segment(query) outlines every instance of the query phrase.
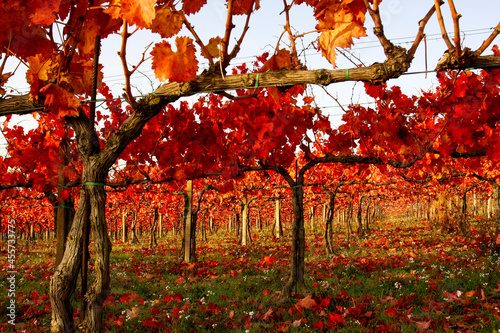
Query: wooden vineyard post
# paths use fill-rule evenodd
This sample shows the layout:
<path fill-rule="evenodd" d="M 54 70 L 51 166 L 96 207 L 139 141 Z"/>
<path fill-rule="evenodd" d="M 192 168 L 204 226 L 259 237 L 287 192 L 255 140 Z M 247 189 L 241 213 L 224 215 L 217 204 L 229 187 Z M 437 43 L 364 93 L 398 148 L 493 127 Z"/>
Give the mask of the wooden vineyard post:
<path fill-rule="evenodd" d="M 184 243 L 184 260 L 186 263 L 190 263 L 192 259 L 191 246 L 190 247 L 191 241 L 191 237 L 192 233 L 191 232 L 192 224 L 193 192 L 193 184 L 192 180 L 187 180 L 187 186 L 186 190 L 187 194 L 187 203 L 188 207 L 186 216 L 185 217 Z"/>

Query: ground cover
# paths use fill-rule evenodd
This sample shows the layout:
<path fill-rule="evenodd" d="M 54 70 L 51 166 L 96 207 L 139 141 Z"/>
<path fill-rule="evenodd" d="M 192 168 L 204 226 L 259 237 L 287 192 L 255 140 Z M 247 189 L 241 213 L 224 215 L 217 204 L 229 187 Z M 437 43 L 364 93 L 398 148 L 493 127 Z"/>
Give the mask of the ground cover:
<path fill-rule="evenodd" d="M 112 256 L 111 294 L 105 301 L 105 327 L 110 332 L 301 332 L 333 330 L 343 332 L 493 332 L 500 330 L 500 255 L 490 245 L 495 243 L 473 228 L 469 237 L 442 234 L 426 221 L 386 221 L 374 225 L 366 237 L 351 236 L 348 244 L 344 230 L 336 232 L 335 256 L 326 254 L 321 230 L 309 233 L 307 244 L 307 277 L 311 295 L 294 294 L 288 303 L 277 305 L 275 301 L 287 276 L 290 251 L 289 238 L 275 239 L 268 232 L 256 233 L 252 246 L 240 247 L 234 237 L 224 232 L 209 236 L 207 241 L 199 241 L 198 262 L 189 264 L 179 262 L 179 239 L 169 235 L 155 249 L 147 249 L 147 239 L 142 239 L 142 246 L 114 241 Z M 16 327 L 1 320 L 0 331 L 15 332 L 47 332 L 50 321 L 49 284 L 54 264 L 55 242 L 40 242 L 30 246 L 21 241 L 17 245 L 17 308 Z M 7 318 L 7 299 L 2 292 L 0 311 L 1 318 Z M 0 289 L 8 289 L 6 269 L 1 269 Z M 0 264 L 7 268 L 7 250 L 3 243 Z M 79 300 L 74 296 L 75 320 L 78 316 Z"/>

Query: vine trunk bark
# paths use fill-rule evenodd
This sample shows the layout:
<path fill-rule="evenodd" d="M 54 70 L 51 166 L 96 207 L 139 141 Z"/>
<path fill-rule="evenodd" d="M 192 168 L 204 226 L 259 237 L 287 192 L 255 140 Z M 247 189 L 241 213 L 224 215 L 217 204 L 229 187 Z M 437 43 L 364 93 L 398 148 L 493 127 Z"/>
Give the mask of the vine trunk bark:
<path fill-rule="evenodd" d="M 51 332 L 75 332 L 75 325 L 73 319 L 73 310 L 70 300 L 71 296 L 74 291 L 82 259 L 84 226 L 85 222 L 85 211 L 90 204 L 90 214 L 92 233 L 94 244 L 94 264 L 95 276 L 91 287 L 86 294 L 87 304 L 86 315 L 81 326 L 81 332 L 101 332 L 103 327 L 102 322 L 103 303 L 110 292 L 110 280 L 109 261 L 111 249 L 111 243 L 108 236 L 105 215 L 106 192 L 103 185 L 107 175 L 107 170 L 103 170 L 97 166 L 84 162 L 84 172 L 82 178 L 81 198 L 67 239 L 66 246 L 61 262 L 57 267 L 50 283 L 50 298 L 52 310 L 51 327 Z"/>
<path fill-rule="evenodd" d="M 292 232 L 291 255 L 291 260 L 290 275 L 278 298 L 277 303 L 280 304 L 289 299 L 294 288 L 299 293 L 304 294 L 308 293 L 305 283 L 305 237 L 304 214 L 304 207 L 303 203 L 304 199 L 303 188 L 300 184 L 291 186 L 293 217 Z"/>

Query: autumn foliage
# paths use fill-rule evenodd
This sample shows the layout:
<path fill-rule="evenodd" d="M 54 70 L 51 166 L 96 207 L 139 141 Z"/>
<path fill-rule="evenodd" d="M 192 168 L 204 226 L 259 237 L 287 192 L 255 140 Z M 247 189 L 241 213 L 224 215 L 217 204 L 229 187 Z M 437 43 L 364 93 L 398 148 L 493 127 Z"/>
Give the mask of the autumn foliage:
<path fill-rule="evenodd" d="M 462 44 L 459 21 L 461 17 L 452 0 L 445 4 L 432 0 L 409 49 L 393 43 L 385 33 L 380 8 L 386 3 L 376 0 L 298 0 L 279 3 L 282 32 L 275 45 L 239 62 L 254 15 L 265 6 L 258 0 L 230 0 L 223 2 L 223 20 L 201 19 L 209 11 L 208 0 L 113 0 L 109 1 L 17 0 L 0 5 L 0 111 L 6 155 L 0 157 L 0 194 L 1 230 L 9 233 L 8 224 L 16 222 L 16 237 L 26 256 L 38 252 L 37 241 L 48 245 L 56 231 L 56 261 L 32 265 L 22 259 L 24 281 L 45 281 L 40 290 L 26 291 L 34 285 L 23 285 L 19 305 L 26 328 L 37 330 L 35 318 L 41 317 L 53 332 L 74 332 L 76 325 L 84 332 L 121 331 L 144 329 L 189 331 L 203 329 L 285 331 L 298 328 L 322 330 L 349 329 L 356 323 L 366 332 L 398 330 L 397 325 L 406 325 L 417 331 L 478 329 L 498 320 L 496 273 L 483 280 L 478 268 L 461 276 L 480 276 L 474 284 L 452 285 L 462 272 L 445 273 L 430 265 L 466 266 L 480 264 L 493 267 L 498 260 L 499 240 L 500 85 L 499 52 L 493 42 L 500 30 L 498 25 L 475 51 Z M 446 48 L 437 65 L 436 86 L 413 97 L 388 81 L 407 73 L 425 34 L 426 24 L 435 16 Z M 372 103 L 343 106 L 341 124 L 334 124 L 311 87 L 347 81 L 360 81 Z M 352 55 L 353 67 L 337 70 L 339 54 L 369 33 L 366 20 L 371 20 L 385 58 L 368 66 Z M 109 48 L 122 69 L 118 85 L 105 73 Z M 313 24 L 304 31 L 294 31 L 295 10 L 312 15 Z M 329 62 L 329 69 L 319 69 L 305 56 L 308 45 Z M 234 286 L 227 292 L 208 293 L 210 283 L 230 283 L 243 280 L 245 291 Z M 441 7 L 450 9 L 455 39 L 448 37 Z M 133 286 L 158 284 L 172 289 L 153 292 L 128 290 Z M 9 84 L 21 80 L 30 86 L 25 95 Z M 73 310 L 76 284 L 82 292 L 80 310 Z M 272 279 L 270 287 L 256 287 L 256 275 Z M 35 123 L 32 129 L 24 128 L 16 117 L 23 115 Z M 133 45 L 139 38 L 153 41 L 141 50 Z M 148 82 L 148 91 L 136 86 L 140 75 Z M 118 245 L 119 253 L 111 255 L 112 244 Z M 378 281 L 363 289 L 362 281 Z M 149 65 L 151 78 L 142 72 Z"/>

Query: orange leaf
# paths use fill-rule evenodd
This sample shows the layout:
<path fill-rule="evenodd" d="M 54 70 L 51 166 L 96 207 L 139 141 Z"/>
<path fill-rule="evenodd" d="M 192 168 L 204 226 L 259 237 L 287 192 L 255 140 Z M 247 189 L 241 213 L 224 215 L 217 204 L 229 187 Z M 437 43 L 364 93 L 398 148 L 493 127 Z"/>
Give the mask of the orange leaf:
<path fill-rule="evenodd" d="M 152 22 L 155 17 L 155 4 L 157 0 L 112 0 L 108 9 L 103 12 L 108 14 L 113 18 L 120 18 L 124 19 L 128 23 L 132 25 L 136 25 L 140 28 L 148 28 Z"/>
<path fill-rule="evenodd" d="M 304 103 L 306 104 L 310 104 L 314 101 L 315 97 L 313 96 L 305 96 L 303 99 Z"/>
<path fill-rule="evenodd" d="M 140 309 L 136 307 L 132 307 L 131 309 L 126 309 L 126 315 L 131 318 L 136 318 L 138 316 Z"/>
<path fill-rule="evenodd" d="M 192 39 L 185 37 L 177 37 L 176 42 L 177 52 L 172 51 L 170 44 L 165 41 L 156 44 L 151 54 L 153 57 L 153 63 L 152 67 L 155 72 L 155 76 L 161 81 L 167 80 L 181 82 L 192 80 L 196 77 L 196 73 L 198 69 L 198 62 L 195 55 L 195 49 Z"/>
<path fill-rule="evenodd" d="M 275 70 L 286 67 L 291 67 L 291 55 L 289 51 L 285 49 L 280 49 L 271 57 L 265 62 L 260 71 L 262 72 L 266 72 L 268 70 L 274 71 Z"/>
<path fill-rule="evenodd" d="M 267 320 L 272 319 L 272 315 L 274 312 L 273 308 L 272 307 L 264 314 L 262 319 L 265 320 Z"/>
<path fill-rule="evenodd" d="M 31 86 L 34 83 L 39 79 L 42 81 L 45 81 L 53 77 L 51 69 L 52 69 L 53 64 L 52 60 L 47 58 L 40 54 L 26 58 L 29 64 L 29 68 L 26 74 L 26 79 Z"/>
<path fill-rule="evenodd" d="M 261 258 L 261 264 L 272 264 L 277 261 L 277 259 L 273 257 L 269 256 L 265 256 L 262 260 Z"/>
<path fill-rule="evenodd" d="M 417 322 L 415 323 L 417 327 L 417 330 L 421 332 L 421 331 L 425 331 L 426 330 L 430 327 L 431 321 L 426 321 L 428 322 Z"/>
<path fill-rule="evenodd" d="M 50 25 L 55 21 L 56 17 L 55 13 L 59 12 L 59 8 L 60 6 L 61 0 L 49 0 L 47 1 L 33 0 L 28 2 L 27 7 L 33 9 L 34 13 L 29 17 L 30 21 L 34 24 L 41 25 Z"/>
<path fill-rule="evenodd" d="M 346 48 L 350 48 L 353 44 L 353 38 L 359 38 L 366 35 L 366 29 L 361 25 L 354 22 L 344 22 L 346 23 L 337 24 L 334 30 L 329 30 L 322 33 L 319 38 L 319 43 L 323 54 L 331 64 L 335 66 L 336 56 L 335 48 L 337 47 Z"/>
<path fill-rule="evenodd" d="M 311 295 L 309 295 L 304 298 L 298 301 L 295 306 L 297 308 L 310 309 L 318 304 L 316 302 Z"/>
<path fill-rule="evenodd" d="M 276 87 L 268 87 L 266 88 L 269 94 L 273 99 L 275 102 L 275 103 L 279 105 L 280 101 L 280 90 Z"/>
<path fill-rule="evenodd" d="M 178 180 L 183 180 L 187 178 L 186 174 L 185 173 L 184 169 L 180 168 L 178 168 L 175 173 L 175 179 Z"/>
<path fill-rule="evenodd" d="M 319 44 L 323 54 L 328 60 L 331 63 L 335 66 L 336 54 L 335 47 L 347 48 L 353 45 L 353 38 L 358 38 L 366 35 L 366 30 L 364 27 L 366 7 L 362 0 L 348 0 L 326 8 L 315 14 L 318 20 L 317 29 L 324 31 L 319 38 Z"/>
<path fill-rule="evenodd" d="M 81 105 L 80 100 L 71 93 L 61 87 L 54 84 L 49 84 L 45 86 L 39 91 L 45 96 L 45 104 L 51 111 L 55 112 L 62 117 L 63 116 L 74 116 L 78 115 Z"/>
<path fill-rule="evenodd" d="M 93 60 L 78 59 L 74 58 L 70 66 L 70 70 L 60 75 L 60 82 L 65 82 L 71 87 L 71 91 L 78 95 L 84 94 L 91 95 L 93 72 Z M 98 71 L 98 89 L 102 88 L 102 83 L 103 75 L 102 70 L 103 66 L 99 64 Z M 64 86 L 65 88 L 68 86 Z"/>
<path fill-rule="evenodd" d="M 86 22 L 85 28 L 85 32 L 81 34 L 81 42 L 79 46 L 80 50 L 85 54 L 93 54 L 95 45 L 95 40 L 96 36 L 100 33 L 100 27 L 98 23 L 97 22 L 93 24 L 87 23 Z"/>
<path fill-rule="evenodd" d="M 151 30 L 156 33 L 158 33 L 164 38 L 169 38 L 177 34 L 181 30 L 183 22 L 183 18 L 180 12 L 172 12 L 168 5 L 165 5 L 160 8 L 156 10 L 156 16 L 151 25 Z"/>

